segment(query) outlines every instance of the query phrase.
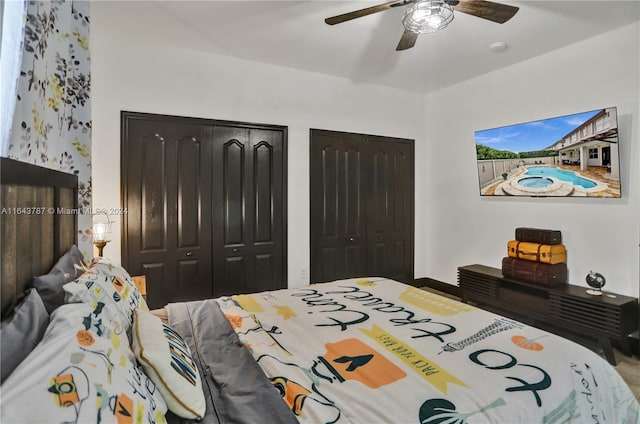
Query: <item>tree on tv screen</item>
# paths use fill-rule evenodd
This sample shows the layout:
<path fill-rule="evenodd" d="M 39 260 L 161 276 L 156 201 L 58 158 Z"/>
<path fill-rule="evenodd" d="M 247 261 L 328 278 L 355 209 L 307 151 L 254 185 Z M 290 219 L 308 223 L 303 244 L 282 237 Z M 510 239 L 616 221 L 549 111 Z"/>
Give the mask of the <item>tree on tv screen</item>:
<path fill-rule="evenodd" d="M 510 151 L 493 149 L 493 148 L 478 144 L 476 144 L 476 151 L 478 160 L 489 159 L 518 159 L 518 154 Z"/>
<path fill-rule="evenodd" d="M 515 159 L 534 158 L 554 156 L 558 154 L 553 150 L 544 150 L 524 152 L 515 153 L 507 150 L 500 150 L 479 144 L 476 144 L 477 160 L 507 159 Z"/>

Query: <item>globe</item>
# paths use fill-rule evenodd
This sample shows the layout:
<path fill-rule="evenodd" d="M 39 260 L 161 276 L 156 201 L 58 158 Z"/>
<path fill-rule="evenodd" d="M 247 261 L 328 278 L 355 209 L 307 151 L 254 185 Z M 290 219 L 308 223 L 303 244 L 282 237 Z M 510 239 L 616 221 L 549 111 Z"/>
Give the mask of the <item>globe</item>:
<path fill-rule="evenodd" d="M 602 295 L 602 287 L 605 285 L 606 281 L 605 277 L 602 274 L 591 271 L 586 275 L 586 283 L 595 290 L 589 289 L 587 291 L 588 294 L 595 295 Z"/>

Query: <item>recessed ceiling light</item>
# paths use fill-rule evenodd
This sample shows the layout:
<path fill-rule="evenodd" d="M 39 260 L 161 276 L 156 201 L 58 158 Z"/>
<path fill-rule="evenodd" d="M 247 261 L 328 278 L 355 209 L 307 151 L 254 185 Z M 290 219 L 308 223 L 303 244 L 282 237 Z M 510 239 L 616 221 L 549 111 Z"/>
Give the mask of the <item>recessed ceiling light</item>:
<path fill-rule="evenodd" d="M 494 52 L 498 53 L 506 51 L 508 48 L 508 44 L 502 41 L 498 41 L 493 43 L 489 45 L 490 50 Z"/>

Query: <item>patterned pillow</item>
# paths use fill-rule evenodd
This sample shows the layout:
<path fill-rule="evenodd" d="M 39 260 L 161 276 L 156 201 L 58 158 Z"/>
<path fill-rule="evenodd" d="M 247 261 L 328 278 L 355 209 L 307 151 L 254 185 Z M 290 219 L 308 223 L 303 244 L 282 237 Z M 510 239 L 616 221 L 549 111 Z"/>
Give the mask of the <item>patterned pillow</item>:
<path fill-rule="evenodd" d="M 86 302 L 100 302 L 113 306 L 120 315 L 122 323 L 128 331 L 133 321 L 133 310 L 139 307 L 144 309 L 148 308 L 137 287 L 133 282 L 130 276 L 124 268 L 108 259 L 100 257 L 94 259 L 90 266 L 88 271 L 75 280 L 62 286 L 66 293 L 65 301 L 69 303 Z"/>
<path fill-rule="evenodd" d="M 151 380 L 156 384 L 171 411 L 181 417 L 191 419 L 200 419 L 205 415 L 206 405 L 200 375 L 194 362 L 189 348 L 180 335 L 150 312 L 138 309 L 134 311 L 135 317 L 133 331 L 132 348 L 138 360 Z"/>
<path fill-rule="evenodd" d="M 0 411 L 0 421 L 9 423 L 20 422 L 56 422 L 99 423 L 146 422 L 165 423 L 166 404 L 153 382 L 136 365 L 135 358 L 128 346 L 128 338 L 119 323 L 119 314 L 108 305 L 98 302 L 62 305 L 51 315 L 51 323 L 42 341 L 3 384 Z"/>

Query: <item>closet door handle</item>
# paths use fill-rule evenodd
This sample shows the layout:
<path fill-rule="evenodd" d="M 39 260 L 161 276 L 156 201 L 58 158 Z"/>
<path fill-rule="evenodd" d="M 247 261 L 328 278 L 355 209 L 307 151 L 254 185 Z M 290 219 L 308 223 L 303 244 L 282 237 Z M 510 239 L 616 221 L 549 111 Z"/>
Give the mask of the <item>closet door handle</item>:
<path fill-rule="evenodd" d="M 186 256 L 189 257 L 190 257 L 194 254 L 190 251 L 188 251 L 187 253 L 186 251 Z"/>
<path fill-rule="evenodd" d="M 237 248 L 233 248 L 232 251 L 233 253 L 237 253 L 239 249 Z"/>
<path fill-rule="evenodd" d="M 355 238 L 353 237 L 349 237 L 349 241 L 351 242 L 355 242 Z"/>

